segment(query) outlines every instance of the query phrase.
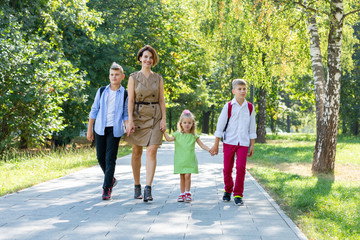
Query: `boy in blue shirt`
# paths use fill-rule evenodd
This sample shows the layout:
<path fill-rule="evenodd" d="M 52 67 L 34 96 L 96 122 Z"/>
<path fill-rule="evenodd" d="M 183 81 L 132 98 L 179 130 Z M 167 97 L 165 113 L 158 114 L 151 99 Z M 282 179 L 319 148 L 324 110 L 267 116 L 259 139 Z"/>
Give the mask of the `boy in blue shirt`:
<path fill-rule="evenodd" d="M 126 124 L 128 119 L 127 98 L 126 90 L 121 86 L 121 82 L 124 78 L 123 68 L 118 64 L 114 62 L 110 68 L 110 75 L 109 73 L 110 84 L 105 87 L 99 88 L 97 92 L 89 115 L 89 119 L 87 135 L 87 139 L 92 142 L 95 138 L 97 157 L 100 166 L 104 174 L 103 190 L 102 199 L 107 200 L 111 199 L 112 188 L 118 183 L 114 175 L 117 155 L 120 138 L 124 133 L 124 120 Z M 95 121 L 95 128 L 94 126 L 95 137 L 93 133 L 93 127 Z"/>

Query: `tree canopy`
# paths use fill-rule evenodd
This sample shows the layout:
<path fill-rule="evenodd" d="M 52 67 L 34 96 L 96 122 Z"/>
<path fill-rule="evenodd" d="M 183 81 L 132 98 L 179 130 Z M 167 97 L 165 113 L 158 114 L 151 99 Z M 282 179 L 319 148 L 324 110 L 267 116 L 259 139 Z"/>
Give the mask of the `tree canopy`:
<path fill-rule="evenodd" d="M 0 154 L 7 149 L 44 144 L 45 139 L 58 139 L 65 142 L 78 135 L 87 122 L 88 113 L 97 89 L 107 84 L 109 67 L 114 61 L 123 66 L 126 77 L 122 85 L 126 87 L 128 75 L 140 69 L 136 59 L 137 51 L 148 43 L 158 51 L 160 62 L 153 70 L 163 75 L 169 128 L 174 129 L 181 111 L 186 108 L 194 112 L 201 130 L 206 133 L 213 132 L 217 117 L 223 105 L 232 98 L 231 81 L 236 78 L 242 78 L 247 81 L 250 89 L 248 99 L 254 102 L 257 115 L 258 135 L 266 136 L 265 127 L 269 126 L 274 132 L 278 127 L 284 131 L 297 131 L 309 124 L 308 131 L 315 131 L 315 90 L 317 85 L 313 75 L 309 22 L 314 13 L 319 39 L 319 50 L 325 75 L 327 71 L 329 25 L 332 20 L 330 12 L 333 5 L 328 1 L 312 1 L 308 3 L 300 1 L 262 0 L 247 1 L 167 0 L 134 1 L 126 0 L 103 1 L 99 0 L 44 0 L 26 1 L 9 0 L 0 2 L 0 110 Z M 357 57 L 358 39 L 356 1 L 344 1 L 346 20 L 342 30 L 341 57 L 342 65 L 341 72 L 345 77 L 341 90 L 344 101 L 340 103 L 340 116 L 344 132 L 358 133 L 359 114 L 355 114 L 358 104 L 351 96 L 356 96 Z"/>

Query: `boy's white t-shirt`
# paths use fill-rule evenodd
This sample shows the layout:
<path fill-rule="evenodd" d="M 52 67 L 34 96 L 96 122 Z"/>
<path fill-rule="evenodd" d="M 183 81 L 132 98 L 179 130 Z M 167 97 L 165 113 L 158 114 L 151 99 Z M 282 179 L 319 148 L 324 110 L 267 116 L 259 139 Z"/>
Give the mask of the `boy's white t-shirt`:
<path fill-rule="evenodd" d="M 114 123 L 115 105 L 115 103 L 116 91 L 114 91 L 109 88 L 110 91 L 109 92 L 107 100 L 107 112 L 106 123 L 106 127 L 113 127 Z"/>

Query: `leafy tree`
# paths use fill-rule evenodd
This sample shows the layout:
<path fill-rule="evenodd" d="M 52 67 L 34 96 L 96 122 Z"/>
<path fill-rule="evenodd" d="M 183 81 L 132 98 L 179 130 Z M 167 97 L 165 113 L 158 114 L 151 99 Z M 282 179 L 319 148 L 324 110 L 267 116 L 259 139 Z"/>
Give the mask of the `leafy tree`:
<path fill-rule="evenodd" d="M 303 49 L 295 45 L 302 42 L 300 36 L 304 33 L 295 27 L 300 24 L 297 20 L 296 13 L 288 12 L 284 6 L 280 6 L 274 5 L 272 1 L 253 1 L 246 4 L 244 8 L 244 14 L 247 24 L 244 25 L 244 30 L 241 38 L 244 46 L 244 52 L 242 59 L 245 71 L 245 78 L 249 80 L 250 84 L 254 84 L 258 88 L 257 95 L 257 142 L 264 143 L 266 131 L 265 132 L 267 109 L 271 109 L 270 115 L 271 119 L 275 117 L 279 102 L 277 99 L 280 92 L 279 84 L 288 84 L 285 80 L 292 79 L 288 77 L 307 68 L 308 61 L 304 61 L 305 54 Z M 269 104 L 273 106 L 268 108 L 267 98 L 273 101 Z"/>
<path fill-rule="evenodd" d="M 352 14 L 359 11 L 360 2 L 356 0 L 342 1 L 344 0 L 318 1 L 286 1 L 276 0 L 276 2 L 286 5 L 290 4 L 304 11 L 307 16 L 307 23 L 310 35 L 310 53 L 312 64 L 315 89 L 316 103 L 317 135 L 316 145 L 314 151 L 314 158 L 312 168 L 313 172 L 333 173 L 335 164 L 335 160 L 338 130 L 338 125 L 340 101 L 340 88 L 341 82 L 342 66 L 348 70 L 352 68 L 351 49 L 355 42 L 352 36 L 351 27 L 345 23 L 353 24 L 356 19 L 356 15 Z M 325 57 L 321 50 L 326 46 Z M 326 72 L 326 82 L 325 79 L 325 70 Z"/>
<path fill-rule="evenodd" d="M 19 142 L 20 147 L 25 148 L 31 145 L 43 143 L 46 137 L 50 136 L 52 132 L 58 132 L 75 123 L 79 122 L 78 115 L 74 114 L 76 104 L 78 109 L 82 109 L 86 100 L 84 75 L 67 60 L 62 49 L 62 31 L 58 28 L 56 16 L 63 19 L 72 19 L 74 24 L 88 33 L 92 32 L 91 22 L 92 14 L 85 16 L 83 11 L 74 11 L 75 8 L 81 8 L 83 1 L 74 1 L 63 6 L 62 1 L 49 1 L 45 0 L 33 1 L 13 1 L 0 2 L 1 9 L 0 24 L 1 36 L 0 34 L 1 63 L 0 67 L 1 79 L 0 104 L 2 109 L 0 120 L 2 139 L 0 149 L 0 153 L 12 146 L 17 146 Z M 72 111 L 68 116 L 65 106 L 72 106 Z"/>
<path fill-rule="evenodd" d="M 349 72 L 345 72 L 342 78 L 341 90 L 341 94 L 340 117 L 342 121 L 343 133 L 350 133 L 355 135 L 359 135 L 360 107 L 360 69 L 359 65 L 360 61 L 359 48 L 360 44 L 355 44 L 355 51 L 353 55 L 354 63 L 355 66 L 353 70 Z M 360 38 L 360 27 L 358 22 L 354 27 L 354 34 L 359 41 Z"/>

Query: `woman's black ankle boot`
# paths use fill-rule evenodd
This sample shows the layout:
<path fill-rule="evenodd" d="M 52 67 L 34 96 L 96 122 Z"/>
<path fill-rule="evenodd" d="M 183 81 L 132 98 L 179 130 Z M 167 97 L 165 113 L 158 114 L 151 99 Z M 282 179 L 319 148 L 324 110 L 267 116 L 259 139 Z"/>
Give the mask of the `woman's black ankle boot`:
<path fill-rule="evenodd" d="M 145 202 L 149 201 L 153 201 L 153 199 L 151 193 L 151 186 L 145 186 L 144 191 L 144 197 L 143 201 Z"/>
<path fill-rule="evenodd" d="M 137 199 L 142 199 L 141 190 L 141 185 L 139 184 L 140 185 L 135 185 L 134 192 L 134 198 Z"/>

